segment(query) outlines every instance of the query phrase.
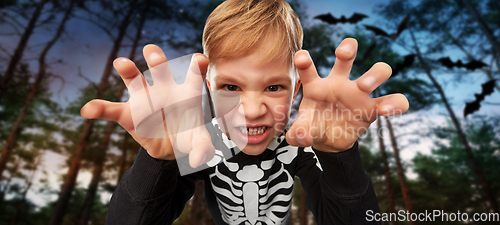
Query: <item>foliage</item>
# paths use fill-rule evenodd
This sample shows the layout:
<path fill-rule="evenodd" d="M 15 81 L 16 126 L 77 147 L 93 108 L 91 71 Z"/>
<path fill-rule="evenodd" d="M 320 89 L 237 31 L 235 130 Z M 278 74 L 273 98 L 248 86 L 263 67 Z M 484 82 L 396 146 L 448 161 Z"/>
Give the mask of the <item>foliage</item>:
<path fill-rule="evenodd" d="M 456 212 L 459 210 L 464 211 L 466 208 L 470 213 L 475 212 L 482 213 L 486 211 L 484 204 L 485 200 L 478 183 L 468 163 L 467 157 L 463 150 L 463 146 L 457 136 L 452 130 L 452 126 L 448 126 L 437 131 L 440 137 L 435 149 L 433 150 L 431 155 L 418 154 L 413 160 L 415 167 L 414 171 L 418 174 L 418 179 L 414 189 L 418 191 L 417 205 L 420 211 L 432 208 L 444 210 L 446 212 Z M 500 177 L 498 173 L 500 141 L 498 137 L 500 121 L 496 118 L 476 118 L 471 121 L 467 121 L 467 134 L 473 148 L 476 159 L 483 167 L 486 177 L 491 183 L 496 195 L 499 195 Z M 457 184 L 461 184 L 458 189 Z"/>
<path fill-rule="evenodd" d="M 370 34 L 360 25 L 326 25 L 310 18 L 306 0 L 291 0 L 290 3 L 301 20 L 304 32 L 303 48 L 309 51 L 321 76 L 326 78 L 335 60 L 334 49 L 342 37 L 353 37 L 358 40 L 359 50 L 352 72 L 351 79 L 356 79 L 377 62 L 386 62 L 393 67 L 402 62 L 404 55 L 415 52 L 409 33 L 414 32 L 423 56 L 440 83 L 446 82 L 451 87 L 485 77 L 477 76 L 485 74 L 490 78 L 500 78 L 499 63 L 500 53 L 496 52 L 473 14 L 458 0 L 427 0 L 415 1 L 393 0 L 378 7 L 375 12 L 379 17 L 376 25 L 391 30 L 396 30 L 398 24 L 406 15 L 411 14 L 408 29 L 395 41 Z M 56 77 L 74 83 L 70 76 L 64 76 L 65 66 L 80 66 L 84 61 L 67 61 L 51 54 L 50 59 L 58 62 L 47 65 L 52 75 L 43 84 L 26 116 L 0 186 L 0 224 L 11 224 L 14 213 L 18 224 L 46 224 L 53 212 L 54 203 L 48 200 L 41 206 L 30 199 L 33 194 L 48 199 L 56 193 L 51 180 L 55 176 L 61 181 L 60 174 L 49 174 L 46 167 L 54 162 L 39 161 L 48 153 L 64 157 L 67 162 L 58 162 L 65 170 L 78 141 L 84 120 L 80 115 L 80 108 L 96 95 L 97 86 L 90 81 L 84 88 L 73 91 L 79 94 L 65 104 L 56 103 L 51 93 L 51 85 Z M 410 162 L 403 162 L 404 169 L 413 176 L 407 181 L 416 213 L 435 209 L 453 213 L 459 211 L 484 212 L 488 209 L 485 197 L 453 126 L 438 127 L 434 124 L 429 124 L 434 129 L 420 135 L 435 138 L 431 154 L 418 153 Z M 222 0 L 198 0 L 182 1 L 138 0 L 131 18 L 134 25 L 138 24 L 142 12 L 147 16 L 140 45 L 154 43 L 160 45 L 170 55 L 178 56 L 194 52 L 202 52 L 201 39 L 206 18 Z M 0 147 L 4 144 L 30 90 L 36 68 L 33 59 L 39 54 L 46 35 L 54 31 L 54 25 L 67 3 L 56 0 L 48 3 L 34 33 L 41 39 L 31 40 L 15 73 L 5 97 L 0 100 Z M 491 112 L 487 117 L 474 117 L 463 122 L 474 155 L 498 199 L 500 192 L 500 177 L 498 170 L 500 163 L 500 118 Z M 409 99 L 412 115 L 421 119 L 428 110 L 443 109 L 436 99 L 436 90 L 422 72 L 423 64 L 415 63 L 387 81 L 380 88 L 381 94 L 402 93 Z M 124 145 L 123 129 L 118 126 L 111 139 L 105 169 L 92 212 L 90 224 L 103 224 L 107 210 L 107 203 L 102 203 L 100 195 L 112 192 L 116 186 L 118 170 L 131 167 L 139 148 L 138 144 L 129 136 Z M 135 1 L 79 0 L 71 22 L 84 21 L 101 29 L 102 33 L 96 34 L 100 47 L 106 51 L 112 44 L 107 37 L 112 37 L 126 8 Z M 366 136 L 360 139 L 360 152 L 364 168 L 371 177 L 382 212 L 387 212 L 388 202 L 382 158 L 375 143 L 373 132 L 368 130 Z M 38 1 L 22 1 L 9 0 L 0 2 L 0 13 L 6 16 L 0 20 L 0 26 L 13 28 L 8 32 L 0 34 L 6 37 L 21 34 L 24 24 L 30 17 Z M 496 39 L 500 40 L 500 3 L 496 0 L 469 0 Z M 97 120 L 87 150 L 82 156 L 82 174 L 90 171 L 99 152 L 95 151 L 100 143 L 106 121 Z M 471 72 L 462 69 L 446 69 L 435 60 L 446 56 L 466 62 L 473 58 L 489 64 L 482 69 Z M 75 188 L 63 224 L 74 224 L 85 197 L 85 189 Z M 387 152 L 392 178 L 396 208 L 404 209 L 404 201 L 395 168 L 394 156 Z M 79 38 L 69 32 L 56 44 L 57 48 L 71 48 L 77 55 L 81 49 L 68 45 Z M 112 101 L 121 80 L 115 73 L 103 99 Z M 1 42 L 0 69 L 4 69 L 11 54 L 8 43 Z M 127 32 L 121 53 L 126 52 L 137 29 L 131 26 Z M 302 194 L 300 181 L 296 180 L 293 205 L 298 208 Z M 188 221 L 193 205 L 188 204 L 176 224 L 184 224 Z M 120 168 L 122 147 L 128 150 L 125 164 Z M 375 42 L 376 46 L 369 58 L 362 58 Z M 404 152 L 412 143 L 405 136 L 397 137 L 411 143 L 401 147 Z M 397 131 L 413 125 L 396 126 Z M 138 61 L 137 66 L 144 70 L 145 64 Z M 293 219 L 298 221 L 298 215 L 294 210 Z M 368 16 L 377 18 L 375 14 Z"/>

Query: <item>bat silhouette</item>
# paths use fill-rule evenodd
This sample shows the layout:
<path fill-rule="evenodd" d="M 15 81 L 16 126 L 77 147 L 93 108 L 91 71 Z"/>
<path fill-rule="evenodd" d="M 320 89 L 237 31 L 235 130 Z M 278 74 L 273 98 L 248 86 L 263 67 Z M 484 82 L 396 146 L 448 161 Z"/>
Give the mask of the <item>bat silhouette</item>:
<path fill-rule="evenodd" d="M 377 45 L 376 41 L 375 43 L 374 41 L 368 48 L 365 52 L 360 60 L 354 62 L 355 65 L 358 66 L 362 65 L 371 55 L 373 51 Z"/>
<path fill-rule="evenodd" d="M 397 39 L 402 32 L 406 29 L 410 18 L 410 17 L 409 13 L 402 21 L 399 25 L 396 33 L 392 33 L 390 34 L 383 30 L 377 27 L 368 25 L 363 25 L 366 29 L 372 31 L 375 35 L 387 37 L 393 40 L 393 41 Z"/>
<path fill-rule="evenodd" d="M 449 69 L 453 69 L 454 67 L 461 68 L 466 68 L 466 69 L 471 71 L 482 68 L 482 67 L 489 66 L 481 61 L 476 60 L 472 60 L 469 62 L 464 64 L 461 60 L 456 60 L 458 61 L 454 62 L 448 57 L 441 57 L 443 58 L 439 58 L 437 61 L 441 63 L 441 64 Z"/>
<path fill-rule="evenodd" d="M 343 15 L 339 18 L 334 17 L 331 13 L 326 13 L 328 14 L 321 14 L 315 17 L 314 18 L 314 19 L 318 19 L 329 24 L 336 25 L 334 24 L 341 23 L 347 23 L 354 24 L 364 19 L 364 18 L 368 18 L 368 16 L 363 14 L 357 13 L 353 13 L 353 15 L 351 17 L 347 18 Z"/>
<path fill-rule="evenodd" d="M 417 54 L 409 54 L 404 56 L 404 61 L 401 63 L 397 63 L 393 69 L 392 72 L 392 77 L 396 76 L 396 75 L 406 68 L 410 67 L 414 63 L 416 55 Z"/>
<path fill-rule="evenodd" d="M 466 105 L 464 109 L 464 117 L 477 111 L 480 109 L 480 102 L 484 100 L 485 96 L 489 95 L 493 93 L 496 80 L 497 79 L 494 79 L 482 84 L 482 92 L 479 94 L 474 94 L 475 96 L 475 100 L 471 102 L 466 102 Z"/>

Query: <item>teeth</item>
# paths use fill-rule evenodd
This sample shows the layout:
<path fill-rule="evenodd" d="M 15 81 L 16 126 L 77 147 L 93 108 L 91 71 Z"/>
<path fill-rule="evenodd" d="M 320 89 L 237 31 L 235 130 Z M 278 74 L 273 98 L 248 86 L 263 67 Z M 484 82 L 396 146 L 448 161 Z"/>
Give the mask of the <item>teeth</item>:
<path fill-rule="evenodd" d="M 239 128 L 242 133 L 242 134 L 247 135 L 259 135 L 264 133 L 266 129 L 266 126 L 262 126 L 262 127 L 253 128 L 249 128 L 245 129 L 241 127 L 239 127 Z"/>

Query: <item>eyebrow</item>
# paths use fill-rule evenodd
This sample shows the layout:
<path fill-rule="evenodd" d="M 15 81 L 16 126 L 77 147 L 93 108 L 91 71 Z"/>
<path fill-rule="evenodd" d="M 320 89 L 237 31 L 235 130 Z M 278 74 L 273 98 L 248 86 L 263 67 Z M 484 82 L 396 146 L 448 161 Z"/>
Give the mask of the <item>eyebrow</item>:
<path fill-rule="evenodd" d="M 217 74 L 214 78 L 215 83 L 240 83 L 238 79 L 237 79 L 232 76 L 227 75 L 220 73 L 221 74 Z"/>
<path fill-rule="evenodd" d="M 275 75 L 271 75 L 266 77 L 266 82 L 273 83 L 277 83 L 282 82 L 291 83 L 292 81 L 292 80 L 289 74 L 277 74 Z"/>
<path fill-rule="evenodd" d="M 265 80 L 264 81 L 268 83 L 278 83 L 282 82 L 287 83 L 287 84 L 292 82 L 290 75 L 286 74 L 275 74 L 277 75 L 272 75 L 266 76 Z M 215 76 L 214 81 L 217 83 L 245 83 L 238 79 L 233 76 L 225 75 L 227 74 L 220 73 Z"/>

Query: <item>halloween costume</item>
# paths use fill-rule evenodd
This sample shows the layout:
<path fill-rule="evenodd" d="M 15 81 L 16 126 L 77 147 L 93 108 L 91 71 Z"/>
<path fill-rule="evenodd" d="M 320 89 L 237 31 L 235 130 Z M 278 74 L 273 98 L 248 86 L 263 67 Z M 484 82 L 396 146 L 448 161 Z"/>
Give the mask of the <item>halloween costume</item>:
<path fill-rule="evenodd" d="M 371 209 L 375 213 L 380 211 L 370 178 L 363 169 L 357 143 L 350 149 L 339 153 L 329 153 L 318 151 L 310 147 L 305 148 L 291 146 L 286 142 L 284 133 L 277 137 L 261 155 L 253 156 L 241 152 L 230 158 L 226 156 L 236 147 L 220 130 L 212 140 L 216 149 L 216 156 L 208 164 L 210 168 L 188 175 L 180 176 L 177 161 L 158 160 L 150 157 L 145 149 L 141 148 L 134 164 L 124 176 L 111 198 L 106 224 L 170 224 L 181 214 L 185 204 L 194 194 L 196 180 L 205 180 L 205 195 L 210 212 L 216 224 L 241 224 L 262 225 L 289 224 L 291 203 L 293 192 L 294 177 L 298 176 L 307 194 L 306 207 L 312 211 L 318 224 L 358 224 L 379 223 L 366 221 L 366 211 Z M 207 129 L 219 129 L 214 121 L 212 126 L 208 125 Z"/>

